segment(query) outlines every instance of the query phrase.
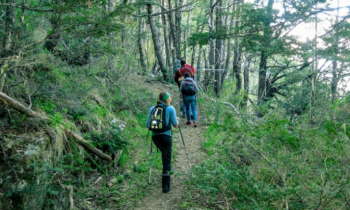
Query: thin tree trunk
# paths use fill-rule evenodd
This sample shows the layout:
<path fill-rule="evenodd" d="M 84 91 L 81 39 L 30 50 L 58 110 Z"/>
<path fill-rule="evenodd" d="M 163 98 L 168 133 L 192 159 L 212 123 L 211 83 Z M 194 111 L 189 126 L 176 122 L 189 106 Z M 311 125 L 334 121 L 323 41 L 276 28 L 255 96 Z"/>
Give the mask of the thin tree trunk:
<path fill-rule="evenodd" d="M 335 35 L 334 33 L 335 39 L 335 40 L 333 44 L 333 52 L 332 71 L 332 80 L 331 87 L 332 99 L 332 103 L 334 103 L 337 98 L 337 92 L 338 80 L 339 80 L 337 71 L 338 57 L 337 59 L 339 36 L 339 28 L 337 24 L 338 24 L 339 20 L 339 0 L 337 2 L 337 12 L 335 25 L 337 25 L 335 29 Z"/>
<path fill-rule="evenodd" d="M 147 70 L 147 67 L 145 57 L 143 46 L 142 39 L 142 20 L 143 19 L 139 18 L 138 23 L 138 44 L 140 56 L 140 61 L 143 73 L 144 74 L 146 74 Z M 141 8 L 139 8 L 138 10 L 139 16 L 141 13 Z"/>
<path fill-rule="evenodd" d="M 215 68 L 215 60 L 214 62 L 215 56 L 215 40 L 211 39 L 210 38 L 209 53 L 209 68 L 214 70 Z M 212 33 L 214 29 L 213 10 L 213 0 L 210 0 L 210 4 L 209 19 L 209 34 L 211 34 Z M 204 86 L 207 91 L 207 85 L 208 87 L 211 77 L 212 79 L 213 73 L 214 71 L 206 71 L 205 73 L 205 77 Z"/>
<path fill-rule="evenodd" d="M 239 11 L 240 9 L 238 3 L 235 8 L 235 33 L 234 31 L 235 37 L 234 55 L 233 64 L 233 74 L 236 80 L 236 88 L 234 94 L 235 95 L 239 94 L 242 88 L 242 84 L 241 67 L 241 54 L 239 44 L 238 34 L 239 20 Z"/>
<path fill-rule="evenodd" d="M 216 42 L 216 48 L 215 59 L 216 63 L 215 64 L 215 68 L 218 71 L 215 71 L 215 76 L 214 91 L 218 97 L 219 95 L 220 97 L 221 85 L 221 73 L 218 69 L 221 69 L 221 59 L 222 53 L 221 55 L 222 49 L 222 41 L 221 39 L 217 39 Z M 222 9 L 222 0 L 218 0 L 218 5 L 216 9 L 216 31 L 220 31 L 222 26 L 221 7 Z"/>
<path fill-rule="evenodd" d="M 11 6 L 10 5 L 14 4 L 14 0 L 6 0 L 6 2 L 9 6 L 8 5 L 6 9 L 5 26 L 5 34 L 3 41 L 3 45 L 2 56 L 0 57 L 7 57 L 10 52 L 12 49 L 12 39 L 13 35 L 14 19 L 14 8 Z"/>
<path fill-rule="evenodd" d="M 258 105 L 263 105 L 266 99 L 266 94 L 268 86 L 266 83 L 267 65 L 268 53 L 270 45 L 270 41 L 272 37 L 272 30 L 270 25 L 272 20 L 272 9 L 274 2 L 274 0 L 270 0 L 268 1 L 266 19 L 264 20 L 264 24 L 265 28 L 263 34 L 263 40 L 264 50 L 261 51 L 261 54 L 259 68 L 258 92 Z M 264 115 L 262 113 L 258 113 L 260 117 Z"/>
<path fill-rule="evenodd" d="M 227 43 L 226 44 L 227 48 L 226 55 L 225 63 L 224 70 L 222 74 L 222 80 L 221 85 L 223 85 L 223 83 L 226 78 L 228 71 L 228 70 L 230 66 L 230 61 L 232 53 L 231 52 L 231 46 L 232 44 L 230 39 L 227 39 Z M 236 5 L 233 5 L 232 8 L 232 13 L 229 26 L 229 31 L 232 32 L 234 22 L 235 18 L 234 13 Z M 229 10 L 228 11 L 229 13 Z"/>
<path fill-rule="evenodd" d="M 172 66 L 171 63 L 170 47 L 170 43 L 168 33 L 167 23 L 166 16 L 165 14 L 162 14 L 163 32 L 165 47 L 166 60 L 166 64 L 169 70 L 169 75 L 173 75 L 172 68 L 169 68 Z M 164 8 L 165 6 L 165 2 L 166 1 L 162 0 L 162 6 L 163 4 L 162 11 L 163 12 L 165 12 Z M 171 80 L 172 82 L 172 79 Z"/>
<path fill-rule="evenodd" d="M 177 40 L 176 36 L 177 32 L 175 22 L 174 24 L 174 20 L 173 13 L 168 13 L 168 20 L 170 28 L 170 38 L 169 42 L 173 44 L 172 48 L 171 46 L 172 51 L 172 55 L 173 59 L 172 62 L 174 63 L 176 59 L 180 59 L 180 57 L 177 57 L 176 47 L 177 45 Z M 168 1 L 169 10 L 173 9 L 172 8 L 172 2 L 173 1 L 169 0 Z M 172 39 L 172 43 L 171 41 Z"/>
<path fill-rule="evenodd" d="M 198 52 L 197 63 L 197 69 L 201 69 L 201 58 L 202 50 L 202 46 L 199 46 Z M 199 83 L 201 79 L 201 72 L 202 71 L 198 70 L 195 72 L 197 73 L 196 78 Z"/>
<path fill-rule="evenodd" d="M 310 124 L 314 124 L 315 120 L 315 106 L 316 88 L 316 83 L 318 67 L 317 50 L 317 34 L 318 30 L 317 23 L 318 25 L 317 18 L 317 14 L 316 12 L 315 23 L 315 28 L 314 47 L 314 64 L 313 71 L 311 77 L 311 88 L 310 107 Z M 316 11 L 317 9 L 317 3 L 316 5 Z"/>
<path fill-rule="evenodd" d="M 203 84 L 205 92 L 206 91 L 208 91 L 209 80 L 210 75 L 209 71 L 205 70 L 204 73 L 204 79 Z M 204 53 L 203 58 L 204 56 L 205 69 L 209 69 L 210 63 L 209 64 L 209 59 L 207 59 L 206 51 L 203 51 L 203 55 Z"/>
<path fill-rule="evenodd" d="M 244 78 L 244 88 L 243 99 L 241 103 L 241 107 L 246 107 L 248 103 L 249 95 L 249 74 L 251 59 L 254 57 L 249 55 L 247 56 L 246 56 L 244 64 L 244 74 L 243 72 Z"/>
<path fill-rule="evenodd" d="M 151 4 L 147 4 L 148 17 L 149 23 L 151 30 L 154 46 L 156 56 L 162 73 L 163 73 L 163 79 L 167 82 L 169 78 L 167 70 L 164 63 L 163 57 L 161 51 L 161 47 L 160 45 L 156 27 L 154 22 L 153 15 L 152 17 L 153 11 L 152 6 Z"/>
<path fill-rule="evenodd" d="M 2 49 L 0 49 L 0 58 L 4 58 L 9 57 L 12 55 L 13 40 L 12 42 L 14 26 L 14 8 L 11 6 L 14 2 L 14 0 L 7 0 L 6 2 L 9 6 L 6 7 L 6 12 L 4 28 L 5 28 L 4 35 L 2 42 Z M 2 91 L 5 84 L 6 76 L 6 70 L 8 70 L 8 66 L 7 62 L 4 62 L 0 60 L 0 91 Z"/>
<path fill-rule="evenodd" d="M 177 58 L 181 58 L 181 39 L 182 33 L 181 24 L 181 20 L 182 20 L 180 8 L 179 8 L 182 4 L 182 0 L 175 0 L 175 7 L 177 8 L 175 14 L 175 18 L 176 32 L 175 39 L 177 39 L 175 49 L 176 47 L 176 56 Z"/>
<path fill-rule="evenodd" d="M 188 13 L 187 22 L 187 26 L 186 30 L 184 34 L 184 43 L 187 43 L 187 37 L 188 39 L 190 32 L 190 20 L 192 12 L 191 11 Z M 187 61 L 187 44 L 186 45 L 184 48 L 184 56 L 186 59 Z M 193 55 L 192 58 L 194 58 Z"/>

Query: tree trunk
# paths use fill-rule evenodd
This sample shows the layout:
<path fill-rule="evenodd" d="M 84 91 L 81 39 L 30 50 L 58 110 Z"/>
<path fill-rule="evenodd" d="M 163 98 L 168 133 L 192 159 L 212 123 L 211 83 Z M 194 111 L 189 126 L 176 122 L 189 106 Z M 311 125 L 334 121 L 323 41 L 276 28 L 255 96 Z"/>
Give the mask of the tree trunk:
<path fill-rule="evenodd" d="M 0 68 L 0 92 L 4 91 L 3 90 L 3 88 L 5 84 L 6 77 L 5 66 L 1 67 Z"/>
<path fill-rule="evenodd" d="M 201 69 L 201 60 L 202 46 L 199 46 L 197 60 L 197 69 Z M 198 70 L 195 72 L 197 73 L 196 78 L 199 83 L 201 79 L 201 72 L 202 71 Z"/>
<path fill-rule="evenodd" d="M 314 47 L 314 64 L 313 71 L 311 77 L 311 88 L 310 107 L 310 124 L 314 124 L 315 120 L 315 106 L 316 88 L 316 83 L 318 67 L 317 42 L 317 34 L 318 30 L 317 25 L 318 24 L 317 19 L 317 14 L 316 12 L 315 23 L 315 28 Z M 317 3 L 316 5 L 316 11 L 317 9 Z"/>
<path fill-rule="evenodd" d="M 169 79 L 167 70 L 165 66 L 161 50 L 161 48 L 158 36 L 157 31 L 152 14 L 153 12 L 152 6 L 151 4 L 147 4 L 148 17 L 149 23 L 151 30 L 154 46 L 156 56 L 162 73 L 163 73 L 163 78 L 166 82 Z"/>
<path fill-rule="evenodd" d="M 48 35 L 48 37 L 44 45 L 46 49 L 50 51 L 50 52 L 54 52 L 54 50 L 58 43 L 61 37 L 60 20 L 60 16 L 57 17 L 54 15 L 53 14 L 50 20 L 51 25 L 52 29 L 52 33 Z"/>
<path fill-rule="evenodd" d="M 336 25 L 335 32 L 334 37 L 335 35 L 335 40 L 333 44 L 333 52 L 332 71 L 332 78 L 331 89 L 332 99 L 332 103 L 334 103 L 337 98 L 337 93 L 338 79 L 339 81 L 337 70 L 338 59 L 337 52 L 338 54 L 339 30 L 338 24 L 339 20 L 339 0 L 337 2 L 338 6 L 337 7 L 337 12 L 335 24 Z"/>
<path fill-rule="evenodd" d="M 189 36 L 190 32 L 190 20 L 192 12 L 191 11 L 188 13 L 187 22 L 187 26 L 186 30 L 184 34 L 184 41 L 182 42 L 186 43 L 188 42 L 186 41 Z M 187 43 L 186 45 L 184 48 L 184 56 L 186 59 L 187 61 Z M 193 55 L 192 58 L 194 58 Z"/>
<path fill-rule="evenodd" d="M 13 4 L 15 0 L 7 0 L 6 3 L 9 4 L 6 8 L 5 24 L 4 25 L 5 31 L 3 39 L 1 45 L 2 45 L 2 49 L 0 49 L 0 58 L 3 58 L 10 57 L 12 54 L 13 41 L 12 40 L 13 36 L 14 18 L 14 8 L 9 5 Z M 5 84 L 6 78 L 6 72 L 9 68 L 7 63 L 9 63 L 6 61 L 4 62 L 0 60 L 0 91 L 2 91 Z"/>
<path fill-rule="evenodd" d="M 209 71 L 205 70 L 204 73 L 204 82 L 203 80 L 204 91 L 207 91 L 208 90 L 209 80 L 210 74 L 209 76 Z M 209 69 L 210 63 L 209 65 L 209 60 L 208 60 L 206 55 L 206 51 L 203 51 L 204 56 L 203 54 L 203 56 L 205 65 L 205 69 Z"/>
<path fill-rule="evenodd" d="M 241 107 L 247 107 L 249 97 L 249 74 L 251 59 L 254 57 L 249 55 L 247 56 L 246 56 L 244 64 L 244 74 L 243 72 L 244 78 L 244 88 L 243 99 L 241 103 Z"/>
<path fill-rule="evenodd" d="M 175 0 L 175 7 L 177 8 L 175 12 L 175 17 L 176 33 L 174 38 L 177 39 L 175 49 L 176 47 L 176 56 L 177 58 L 181 58 L 181 38 L 182 34 L 181 23 L 182 18 L 181 15 L 181 9 L 179 8 L 182 4 L 183 1 L 181 0 Z"/>
<path fill-rule="evenodd" d="M 239 21 L 239 11 L 240 9 L 238 3 L 235 8 L 235 21 L 236 19 L 235 26 L 235 33 L 234 31 L 235 37 L 234 55 L 233 64 L 233 74 L 236 79 L 236 88 L 234 94 L 235 95 L 239 94 L 242 88 L 242 84 L 241 67 L 241 53 L 239 45 L 238 33 Z"/>
<path fill-rule="evenodd" d="M 266 79 L 267 69 L 267 65 L 268 53 L 270 45 L 270 41 L 272 37 L 272 30 L 270 25 L 272 20 L 272 10 L 274 2 L 274 0 L 268 0 L 266 19 L 263 21 L 265 28 L 263 32 L 263 42 L 264 50 L 261 51 L 261 54 L 259 68 L 258 91 L 258 105 L 263 105 L 266 99 L 266 94 L 268 86 Z M 262 113 L 257 113 L 260 117 L 264 115 Z"/>
<path fill-rule="evenodd" d="M 1 57 L 7 57 L 12 49 L 12 39 L 13 35 L 14 19 L 14 8 L 11 6 L 10 5 L 14 4 L 14 0 L 6 0 L 6 2 L 9 6 L 8 5 L 6 9 L 5 26 L 5 31 L 2 46 L 3 44 L 3 52 L 0 52 Z"/>
<path fill-rule="evenodd" d="M 221 55 L 222 49 L 222 39 L 216 39 L 216 52 L 218 53 L 215 53 L 215 68 L 216 69 L 215 74 L 214 92 L 215 92 L 217 96 L 220 96 L 221 86 L 221 73 L 218 69 L 222 69 L 221 68 L 221 59 L 222 53 Z M 218 0 L 218 4 L 216 11 L 216 31 L 218 32 L 221 30 L 222 24 L 221 10 L 222 6 L 222 0 Z"/>
<path fill-rule="evenodd" d="M 224 70 L 222 74 L 222 80 L 221 85 L 223 85 L 223 83 L 227 75 L 229 67 L 230 67 L 229 62 L 230 64 L 231 54 L 231 41 L 228 37 L 226 45 L 227 47 L 225 63 Z M 234 14 L 235 8 L 238 5 L 233 5 L 232 8 L 232 13 L 229 25 L 229 31 L 232 32 L 233 25 L 235 18 Z M 229 9 L 228 12 L 229 14 Z"/>
<path fill-rule="evenodd" d="M 240 53 L 238 43 L 234 48 L 234 52 L 233 69 L 233 73 L 236 80 L 236 88 L 234 94 L 235 95 L 239 94 L 240 90 L 241 92 L 242 84 L 241 67 L 241 51 Z M 237 38 L 235 42 L 238 42 Z"/>
<path fill-rule="evenodd" d="M 215 40 L 211 39 L 210 38 L 209 55 L 209 68 L 214 70 L 215 68 L 215 56 Z M 209 34 L 211 34 L 212 33 L 214 29 L 213 10 L 213 0 L 210 0 L 210 4 L 209 19 Z M 211 79 L 213 75 L 213 71 L 206 71 L 205 73 L 205 77 L 204 86 L 206 90 L 207 88 L 208 84 L 209 86 L 210 79 Z"/>
<path fill-rule="evenodd" d="M 165 47 L 166 61 L 166 65 L 169 70 L 168 70 L 169 75 L 173 75 L 169 77 L 172 77 L 174 75 L 171 66 L 172 66 L 171 62 L 170 47 L 170 43 L 168 33 L 167 23 L 166 16 L 164 13 L 162 15 L 163 32 Z M 165 12 L 164 8 L 165 6 L 165 2 L 166 1 L 162 0 L 162 4 L 163 6 L 161 10 L 162 10 L 162 12 Z M 171 82 L 173 79 L 173 78 L 169 78 Z"/>
<path fill-rule="evenodd" d="M 180 57 L 177 57 L 176 46 L 177 46 L 177 42 L 176 33 L 177 35 L 176 27 L 174 22 L 174 18 L 172 12 L 168 13 L 168 20 L 170 28 L 170 37 L 169 44 L 173 43 L 172 44 L 174 45 L 171 47 L 172 51 L 172 55 L 173 59 L 172 62 L 174 63 L 176 59 L 180 59 Z M 170 11 L 172 8 L 172 4 L 171 0 L 168 0 L 168 5 Z M 172 39 L 172 42 L 171 41 Z"/>
<path fill-rule="evenodd" d="M 143 73 L 144 74 L 146 74 L 147 71 L 147 67 L 145 57 L 142 41 L 142 20 L 143 19 L 139 18 L 138 23 L 138 44 L 140 56 L 140 61 Z M 138 10 L 139 16 L 141 13 L 141 8 L 139 8 Z"/>
<path fill-rule="evenodd" d="M 47 121 L 48 119 L 47 117 L 43 116 L 36 112 L 32 110 L 27 108 L 23 105 L 2 92 L 0 92 L 0 101 L 18 111 L 31 117 L 36 118 L 43 121 Z M 112 161 L 112 158 L 99 150 L 89 145 L 89 143 L 78 135 L 73 132 L 65 127 L 61 126 L 64 130 L 67 136 L 70 136 L 74 138 L 78 144 L 84 147 L 85 149 L 101 158 L 102 159 L 107 161 L 110 162 Z"/>

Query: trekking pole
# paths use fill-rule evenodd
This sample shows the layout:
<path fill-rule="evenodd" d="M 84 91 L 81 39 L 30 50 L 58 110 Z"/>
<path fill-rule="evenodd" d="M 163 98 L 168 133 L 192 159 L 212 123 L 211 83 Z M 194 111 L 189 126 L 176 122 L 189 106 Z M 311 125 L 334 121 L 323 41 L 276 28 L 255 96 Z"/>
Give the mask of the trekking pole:
<path fill-rule="evenodd" d="M 149 176 L 149 183 L 147 184 L 151 184 L 151 173 L 152 159 L 152 139 L 151 141 L 150 156 L 150 161 Z M 149 132 L 151 130 L 148 130 L 146 141 L 148 140 Z"/>
<path fill-rule="evenodd" d="M 148 183 L 150 186 L 151 182 L 151 173 L 152 159 L 152 141 L 151 141 L 150 156 L 150 161 L 149 176 L 149 183 Z"/>
<path fill-rule="evenodd" d="M 189 161 L 189 156 L 186 149 L 185 144 L 182 133 L 179 125 L 179 128 L 182 140 L 186 154 L 188 161 L 188 162 L 190 166 L 191 169 L 190 159 Z"/>

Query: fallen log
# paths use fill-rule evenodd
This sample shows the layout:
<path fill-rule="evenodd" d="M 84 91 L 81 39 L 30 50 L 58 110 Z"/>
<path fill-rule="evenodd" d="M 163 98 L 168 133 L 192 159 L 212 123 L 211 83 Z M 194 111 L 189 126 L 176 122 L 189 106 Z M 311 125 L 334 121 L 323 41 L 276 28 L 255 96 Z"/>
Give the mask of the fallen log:
<path fill-rule="evenodd" d="M 29 109 L 17 101 L 13 99 L 4 93 L 0 91 L 0 101 L 1 101 L 8 106 L 18 111 L 31 117 L 46 121 L 48 120 L 48 118 L 30 109 Z M 82 146 L 83 147 L 88 151 L 96 155 L 102 159 L 108 161 L 108 162 L 112 162 L 112 158 L 96 148 L 93 147 L 89 144 L 90 143 L 72 131 L 68 129 L 63 126 L 61 126 L 64 130 L 67 136 L 70 137 L 75 140 L 75 142 Z"/>
<path fill-rule="evenodd" d="M 72 137 L 77 140 L 77 142 L 87 150 L 95 154 L 104 160 L 111 162 L 112 160 L 112 158 L 104 153 L 98 149 L 93 147 L 84 139 L 72 131 L 62 126 L 62 129 L 63 127 L 66 134 L 66 135 Z"/>
<path fill-rule="evenodd" d="M 22 113 L 26 114 L 31 117 L 43 120 L 47 120 L 47 117 L 45 117 L 32 110 L 29 109 L 17 101 L 13 99 L 4 93 L 2 92 L 0 92 L 0 101 L 2 101 L 5 105 L 9 106 L 14 109 Z"/>

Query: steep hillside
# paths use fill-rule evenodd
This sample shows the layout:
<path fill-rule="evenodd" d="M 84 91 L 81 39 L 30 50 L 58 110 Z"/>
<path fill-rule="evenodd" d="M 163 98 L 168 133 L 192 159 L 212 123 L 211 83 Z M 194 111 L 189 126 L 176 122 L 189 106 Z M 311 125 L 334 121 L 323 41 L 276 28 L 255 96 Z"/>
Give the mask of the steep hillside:
<path fill-rule="evenodd" d="M 153 77 L 146 77 L 135 74 L 126 74 L 120 79 L 121 83 L 110 83 L 109 90 L 116 89 L 116 91 L 110 92 L 99 78 L 91 79 L 93 85 L 84 92 L 80 88 L 73 91 L 81 91 L 81 95 L 72 94 L 68 98 L 65 92 L 62 99 L 54 98 L 50 100 L 33 101 L 34 106 L 28 107 L 24 98 L 13 95 L 8 96 L 24 105 L 25 109 L 32 110 L 48 120 L 42 121 L 32 116 L 28 116 L 16 111 L 10 106 L 2 106 L 0 138 L 1 142 L 0 196 L 2 209 L 33 209 L 37 208 L 48 209 L 104 209 L 108 208 L 117 209 L 178 209 L 184 201 L 186 190 L 185 181 L 192 175 L 179 130 L 175 128 L 173 140 L 174 145 L 173 166 L 175 170 L 171 183 L 172 191 L 166 195 L 160 192 L 160 178 L 161 166 L 160 153 L 153 152 L 152 185 L 147 185 L 148 181 L 150 137 L 145 142 L 147 131 L 145 127 L 145 120 L 149 109 L 155 102 L 159 92 L 164 91 L 170 92 L 179 117 L 178 90 L 176 86 L 159 81 Z M 199 114 L 199 127 L 185 126 L 185 119 L 181 118 L 181 129 L 183 138 L 189 157 L 192 166 L 201 162 L 205 158 L 201 148 L 204 126 L 201 125 L 201 114 Z M 68 128 L 91 145 L 114 159 L 111 163 L 103 160 L 79 144 L 74 136 L 70 136 L 64 131 Z M 60 86 L 52 84 L 51 88 L 60 90 Z"/>

